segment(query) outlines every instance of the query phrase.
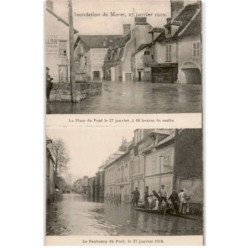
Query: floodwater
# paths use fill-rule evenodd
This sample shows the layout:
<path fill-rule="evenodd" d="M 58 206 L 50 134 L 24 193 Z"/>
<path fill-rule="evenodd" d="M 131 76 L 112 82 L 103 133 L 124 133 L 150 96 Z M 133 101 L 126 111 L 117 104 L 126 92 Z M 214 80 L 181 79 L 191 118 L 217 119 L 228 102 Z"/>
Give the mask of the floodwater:
<path fill-rule="evenodd" d="M 161 215 L 146 213 L 140 211 L 136 211 L 132 209 L 130 204 L 115 204 L 91 202 L 88 201 L 78 194 L 70 193 L 72 194 L 64 194 L 62 200 L 56 203 L 51 204 L 48 208 L 47 214 L 46 233 L 48 235 L 107 235 L 111 236 L 120 235 L 201 235 L 203 225 L 201 217 L 194 220 L 167 215 Z"/>
<path fill-rule="evenodd" d="M 50 114 L 123 114 L 135 114 L 140 113 L 144 114 L 157 113 L 196 113 L 202 111 L 202 86 L 189 84 L 187 85 L 140 82 L 134 83 L 110 82 L 103 82 L 102 93 L 101 95 L 89 97 L 79 103 L 74 104 L 67 102 L 47 103 L 47 113 Z"/>

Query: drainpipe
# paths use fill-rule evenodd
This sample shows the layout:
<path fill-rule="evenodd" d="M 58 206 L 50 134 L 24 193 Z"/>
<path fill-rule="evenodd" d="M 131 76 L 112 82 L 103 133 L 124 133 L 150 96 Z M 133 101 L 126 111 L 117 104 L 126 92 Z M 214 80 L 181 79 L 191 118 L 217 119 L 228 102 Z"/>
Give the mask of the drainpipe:
<path fill-rule="evenodd" d="M 178 130 L 176 129 L 174 133 L 175 133 L 174 146 L 174 158 L 173 171 L 173 175 L 172 190 L 176 190 L 177 186 L 177 160 L 178 144 Z"/>

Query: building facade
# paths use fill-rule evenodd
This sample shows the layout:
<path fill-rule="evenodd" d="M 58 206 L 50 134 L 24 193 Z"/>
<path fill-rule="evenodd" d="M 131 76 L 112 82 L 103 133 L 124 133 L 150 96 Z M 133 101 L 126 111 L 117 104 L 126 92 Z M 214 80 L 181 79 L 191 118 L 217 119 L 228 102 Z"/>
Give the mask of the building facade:
<path fill-rule="evenodd" d="M 114 44 L 118 40 L 123 36 L 119 35 L 79 35 L 76 40 L 75 44 L 75 48 L 74 55 L 75 59 L 76 81 L 89 81 L 87 80 L 96 81 L 101 81 L 104 77 L 103 67 L 104 61 L 108 48 Z"/>
<path fill-rule="evenodd" d="M 130 195 L 131 191 L 130 186 L 130 145 L 124 140 L 115 156 L 110 159 L 105 165 L 104 169 L 105 179 L 105 200 L 119 203 L 120 202 L 130 202 Z"/>
<path fill-rule="evenodd" d="M 69 24 L 63 19 L 54 12 L 53 7 L 53 2 L 50 0 L 46 1 L 45 20 L 45 61 L 46 67 L 50 68 L 50 75 L 53 79 L 53 83 L 69 83 L 70 79 L 69 64 Z M 74 34 L 78 33 L 74 29 Z"/>
<path fill-rule="evenodd" d="M 190 207 L 191 211 L 202 211 L 203 203 L 203 182 L 202 159 L 202 129 L 184 129 L 180 130 L 166 129 L 135 129 L 133 140 L 126 148 L 122 153 L 118 154 L 106 163 L 104 169 L 105 181 L 104 190 L 105 201 L 118 202 L 131 202 L 131 194 L 137 187 L 140 194 L 140 201 L 143 203 L 146 189 L 150 195 L 154 191 L 159 192 L 162 184 L 164 185 L 169 197 L 173 190 L 178 191 L 183 188 L 190 196 Z"/>
<path fill-rule="evenodd" d="M 135 17 L 134 27 L 130 30 L 131 26 L 125 23 L 124 30 L 124 35 L 122 39 L 109 49 L 105 58 L 104 68 L 108 75 L 110 75 L 110 80 L 113 81 L 131 82 L 134 78 L 134 71 L 132 62 L 132 58 L 138 49 L 142 44 L 147 44 L 151 42 L 151 36 L 149 32 L 152 28 L 150 24 L 147 23 L 147 19 L 144 17 Z"/>

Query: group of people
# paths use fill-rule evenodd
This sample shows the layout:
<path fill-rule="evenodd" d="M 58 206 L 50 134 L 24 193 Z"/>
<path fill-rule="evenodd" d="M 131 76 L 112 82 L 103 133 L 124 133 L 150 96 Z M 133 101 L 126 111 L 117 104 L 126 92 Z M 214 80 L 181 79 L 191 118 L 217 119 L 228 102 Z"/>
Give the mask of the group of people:
<path fill-rule="evenodd" d="M 132 202 L 133 206 L 139 207 L 152 210 L 162 210 L 166 212 L 166 211 L 170 210 L 174 212 L 176 214 L 184 214 L 189 213 L 189 206 L 190 194 L 189 196 L 186 190 L 180 189 L 179 193 L 173 189 L 172 194 L 168 196 L 168 194 L 166 190 L 164 185 L 161 185 L 161 188 L 159 192 L 154 191 L 153 189 L 152 194 L 149 194 L 147 186 L 144 195 L 144 202 L 141 203 L 143 204 L 139 204 L 140 198 L 140 191 L 139 193 L 137 186 L 135 189 L 132 193 Z"/>

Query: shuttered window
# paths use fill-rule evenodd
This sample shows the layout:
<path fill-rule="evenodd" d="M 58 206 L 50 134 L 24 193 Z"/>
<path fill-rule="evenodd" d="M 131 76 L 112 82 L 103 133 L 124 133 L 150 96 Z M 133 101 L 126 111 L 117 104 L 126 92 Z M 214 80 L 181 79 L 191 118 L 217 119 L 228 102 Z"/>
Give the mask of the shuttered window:
<path fill-rule="evenodd" d="M 197 58 L 198 57 L 200 56 L 200 42 L 194 42 L 193 45 L 193 57 Z"/>

